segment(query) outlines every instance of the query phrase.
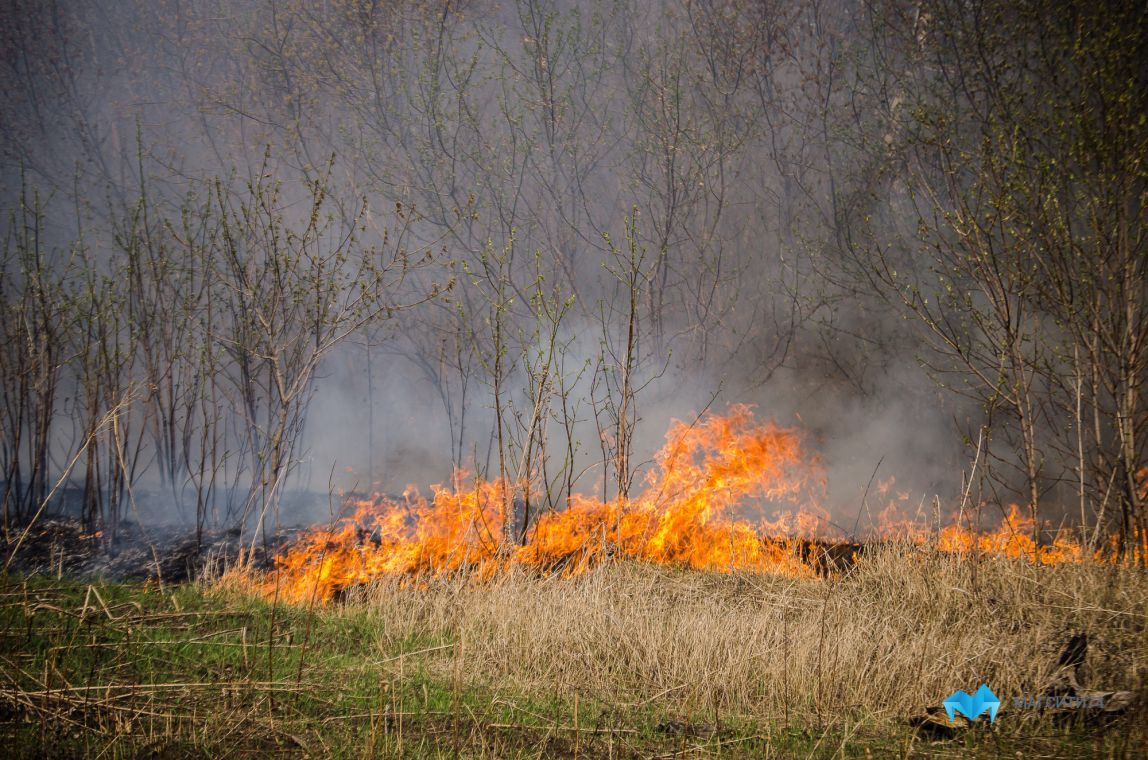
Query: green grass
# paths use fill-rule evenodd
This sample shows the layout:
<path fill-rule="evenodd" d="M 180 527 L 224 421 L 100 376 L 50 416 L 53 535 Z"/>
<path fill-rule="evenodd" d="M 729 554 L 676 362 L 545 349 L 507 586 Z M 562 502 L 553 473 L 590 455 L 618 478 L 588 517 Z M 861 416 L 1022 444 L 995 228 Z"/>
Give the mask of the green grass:
<path fill-rule="evenodd" d="M 257 756 L 370 757 L 618 757 L 1023 757 L 1137 756 L 1145 731 L 1131 720 L 1110 729 L 998 720 L 938 741 L 915 735 L 904 721 L 848 704 L 821 714 L 768 712 L 743 704 L 680 698 L 651 689 L 592 688 L 553 669 L 553 678 L 499 677 L 474 659 L 489 646 L 480 628 L 427 625 L 425 634 L 400 621 L 397 608 L 363 599 L 317 610 L 273 604 L 238 593 L 180 587 L 63 581 L 32 577 L 10 579 L 0 589 L 0 736 L 10 757 L 253 757 Z M 527 649 L 508 655 L 546 663 L 546 653 Z M 410 588 L 401 603 L 418 606 L 421 591 Z M 468 604 L 456 588 L 456 604 Z"/>

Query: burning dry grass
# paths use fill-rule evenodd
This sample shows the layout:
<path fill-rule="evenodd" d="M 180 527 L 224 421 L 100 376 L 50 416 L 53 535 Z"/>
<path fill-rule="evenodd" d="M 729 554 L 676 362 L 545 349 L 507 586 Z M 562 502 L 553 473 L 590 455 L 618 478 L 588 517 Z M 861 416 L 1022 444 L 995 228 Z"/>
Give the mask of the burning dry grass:
<path fill-rule="evenodd" d="M 256 590 L 269 598 L 300 603 L 326 602 L 359 585 L 382 578 L 464 574 L 483 578 L 509 570 L 544 576 L 575 576 L 617 557 L 664 565 L 731 572 L 760 571 L 809 579 L 832 565 L 853 564 L 852 550 L 859 548 L 821 505 L 825 477 L 816 456 L 804 451 L 799 432 L 756 420 L 750 406 L 733 405 L 725 415 L 711 414 L 687 424 L 675 420 L 642 485 L 627 498 L 604 499 L 573 493 L 562 507 L 536 515 L 515 542 L 504 540 L 503 525 L 519 495 L 532 492 L 529 478 L 512 489 L 508 483 L 456 474 L 453 487 L 435 486 L 433 498 L 425 499 L 411 486 L 401 500 L 379 495 L 344 500 L 349 516 L 305 532 L 276 558 L 275 572 L 263 574 L 239 566 L 226 582 Z M 1063 528 L 1037 546 L 1033 521 L 1013 505 L 994 528 L 973 527 L 963 507 L 942 530 L 938 512 L 931 531 L 890 503 L 882 511 L 872 539 L 905 539 L 918 544 L 928 541 L 951 555 L 1031 559 L 1041 565 L 1113 560 L 1115 553 L 1090 549 Z"/>
<path fill-rule="evenodd" d="M 574 575 L 613 556 L 706 569 L 787 569 L 792 575 L 812 572 L 795 554 L 795 533 L 818 535 L 828 516 L 816 503 L 824 477 L 816 459 L 804 451 L 797 432 L 756 420 L 750 407 L 734 404 L 726 415 L 709 415 L 690 424 L 674 421 L 641 486 L 628 498 L 600 499 L 586 494 L 573 493 L 561 509 L 541 513 L 520 537 L 521 545 L 511 546 L 501 539 L 509 505 L 531 492 L 531 478 L 514 485 L 498 480 L 471 479 L 466 473 L 456 473 L 453 487 L 435 486 L 433 499 L 425 499 L 411 486 L 401 501 L 381 496 L 346 500 L 353 513 L 329 526 L 320 526 L 304 536 L 279 557 L 277 573 L 249 580 L 267 595 L 293 601 L 328 600 L 348 588 L 380 577 L 432 573 L 491 573 L 502 567 L 529 568 L 543 574 Z"/>

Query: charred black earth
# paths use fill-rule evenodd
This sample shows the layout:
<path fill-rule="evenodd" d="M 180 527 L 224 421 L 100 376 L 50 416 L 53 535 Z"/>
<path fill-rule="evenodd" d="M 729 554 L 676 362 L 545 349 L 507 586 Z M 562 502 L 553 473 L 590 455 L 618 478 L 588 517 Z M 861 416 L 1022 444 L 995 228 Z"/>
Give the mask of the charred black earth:
<path fill-rule="evenodd" d="M 12 556 L 7 570 L 19 573 L 74 578 L 100 578 L 117 581 L 154 580 L 166 583 L 178 583 L 196 579 L 234 561 L 251 550 L 251 537 L 241 537 L 239 529 L 197 531 L 182 526 L 142 527 L 133 521 L 118 525 L 114 538 L 87 531 L 79 518 L 53 517 L 34 523 L 29 530 L 22 526 L 11 527 L 3 544 L 5 561 Z M 253 554 L 249 558 L 255 568 L 267 568 L 274 555 L 293 539 L 298 530 L 288 530 L 267 541 L 257 540 Z"/>

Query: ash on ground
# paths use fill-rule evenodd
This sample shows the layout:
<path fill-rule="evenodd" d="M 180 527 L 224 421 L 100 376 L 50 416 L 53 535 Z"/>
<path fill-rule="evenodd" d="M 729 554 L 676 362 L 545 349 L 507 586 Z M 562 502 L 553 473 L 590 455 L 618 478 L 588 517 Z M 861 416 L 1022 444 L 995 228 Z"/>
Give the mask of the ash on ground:
<path fill-rule="evenodd" d="M 20 543 L 24 528 L 13 528 L 3 541 L 5 560 L 16 550 L 8 569 L 13 572 L 75 578 L 101 578 L 120 581 L 141 580 L 157 580 L 167 583 L 178 583 L 210 575 L 244 557 L 256 568 L 268 568 L 273 558 L 298 531 L 291 530 L 267 540 L 257 539 L 252 554 L 250 534 L 242 537 L 239 530 L 208 530 L 197 536 L 195 531 L 176 526 L 143 529 L 133 521 L 118 525 L 114 541 L 86 531 L 81 520 L 67 517 L 52 517 L 33 524 Z"/>

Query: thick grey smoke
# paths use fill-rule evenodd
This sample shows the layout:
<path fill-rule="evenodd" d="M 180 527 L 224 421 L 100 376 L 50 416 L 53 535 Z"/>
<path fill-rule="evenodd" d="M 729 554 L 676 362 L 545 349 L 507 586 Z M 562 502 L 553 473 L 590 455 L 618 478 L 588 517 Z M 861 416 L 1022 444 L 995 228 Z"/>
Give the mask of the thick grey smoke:
<path fill-rule="evenodd" d="M 942 391 L 918 363 L 925 353 L 896 309 L 857 281 L 843 282 L 847 249 L 837 204 L 849 159 L 837 125 L 851 121 L 846 90 L 827 68 L 843 64 L 831 45 L 864 42 L 847 6 L 814 9 L 732 6 L 726 13 L 702 4 L 670 0 L 658 7 L 626 2 L 394 3 L 249 0 L 240 3 L 10 3 L 3 13 L 2 199 L 9 214 L 34 192 L 41 194 L 45 256 L 61 272 L 80 238 L 92 267 L 120 278 L 125 220 L 146 206 L 152 236 L 168 236 L 167 256 L 185 256 L 185 219 L 210 205 L 212 191 L 240 199 L 260 180 L 282 184 L 274 204 L 286 227 L 305 228 L 315 186 L 322 186 L 335 238 L 356 226 L 354 248 L 392 245 L 398 217 L 408 222 L 404 249 L 429 257 L 392 285 L 394 303 L 423 301 L 436 283 L 451 290 L 356 330 L 323 357 L 310 383 L 289 487 L 319 492 L 335 488 L 400 492 L 406 485 L 445 482 L 455 466 L 496 474 L 495 374 L 498 380 L 506 450 L 512 460 L 529 444 L 532 426 L 547 443 L 547 473 L 555 479 L 573 439 L 577 489 L 612 490 L 602 430 L 616 428 L 624 368 L 629 361 L 634 467 L 650 461 L 670 422 L 737 402 L 756 404 L 760 416 L 800 429 L 826 469 L 833 517 L 851 528 L 872 472 L 921 498 L 955 499 L 969 451 L 960 437 L 982 424 L 976 404 Z M 141 442 L 133 475 L 142 484 L 163 482 L 152 449 L 155 423 L 143 388 L 131 431 Z M 67 425 L 68 406 L 59 405 L 53 418 L 52 460 L 57 471 L 83 435 Z M 216 462 L 224 500 L 241 497 L 253 472 L 237 456 Z M 244 440 L 244 425 L 222 420 L 217 434 L 224 450 Z M 60 377 L 62 395 L 82 391 L 84 378 L 71 369 Z M 206 332 L 224 360 L 233 344 Z M 228 415 L 240 414 L 237 400 L 219 398 Z M 190 493 L 187 472 L 174 477 Z"/>

